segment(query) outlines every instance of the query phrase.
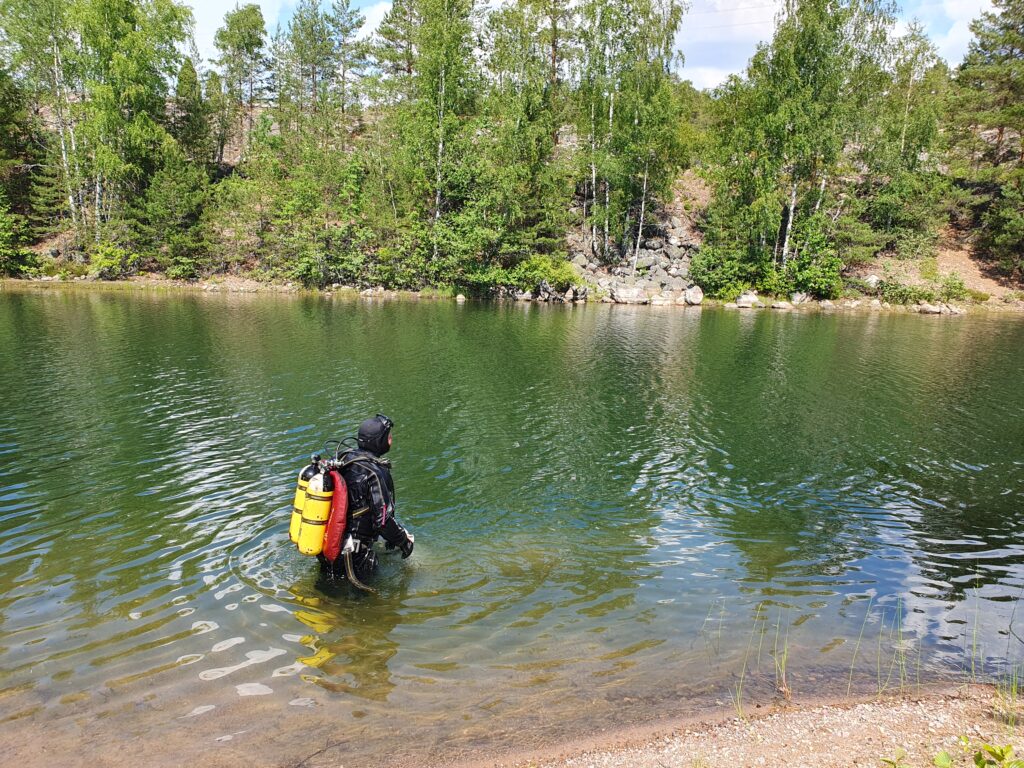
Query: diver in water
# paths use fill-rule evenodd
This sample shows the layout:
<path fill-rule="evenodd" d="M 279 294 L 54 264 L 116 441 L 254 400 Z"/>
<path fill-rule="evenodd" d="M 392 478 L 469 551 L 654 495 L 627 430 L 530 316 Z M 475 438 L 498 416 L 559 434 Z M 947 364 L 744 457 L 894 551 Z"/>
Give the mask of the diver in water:
<path fill-rule="evenodd" d="M 369 580 L 377 568 L 378 560 L 372 544 L 380 537 L 384 539 L 387 550 L 399 548 L 403 559 L 408 558 L 413 552 L 414 538 L 395 518 L 395 494 L 390 461 L 381 457 L 391 448 L 393 422 L 386 416 L 379 414 L 362 422 L 357 433 L 357 449 L 349 451 L 340 457 L 340 472 L 346 483 L 348 495 L 348 525 L 345 539 L 351 538 L 351 559 L 357 579 L 361 582 Z M 332 564 L 321 554 L 319 558 L 321 570 L 338 577 L 344 573 L 343 558 L 339 558 Z"/>

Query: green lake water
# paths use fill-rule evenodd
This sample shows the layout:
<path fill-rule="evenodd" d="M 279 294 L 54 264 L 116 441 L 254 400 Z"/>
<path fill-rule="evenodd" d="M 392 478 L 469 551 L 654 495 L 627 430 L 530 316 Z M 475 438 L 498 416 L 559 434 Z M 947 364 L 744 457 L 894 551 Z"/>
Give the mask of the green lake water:
<path fill-rule="evenodd" d="M 781 666 L 796 699 L 1000 675 L 1024 656 L 1018 600 L 1024 585 L 1024 323 L 1017 318 L 517 305 L 11 288 L 0 293 L 0 753 L 24 766 L 72 754 L 71 764 L 115 765 L 134 756 L 158 763 L 285 765 L 317 752 L 307 765 L 358 762 L 428 764 L 490 751 L 515 751 L 606 729 L 773 701 Z M 324 440 L 353 434 L 359 420 L 380 410 L 395 419 L 394 469 L 400 518 L 418 537 L 410 561 L 385 552 L 374 596 L 318 582 L 317 567 L 287 542 L 288 518 L 296 473 Z"/>

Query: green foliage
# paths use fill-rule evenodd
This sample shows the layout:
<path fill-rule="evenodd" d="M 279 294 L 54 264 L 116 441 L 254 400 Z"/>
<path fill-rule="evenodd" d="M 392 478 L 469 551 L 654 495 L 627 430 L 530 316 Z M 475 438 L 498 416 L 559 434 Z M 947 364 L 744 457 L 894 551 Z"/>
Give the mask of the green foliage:
<path fill-rule="evenodd" d="M 862 0 L 809 0 L 788 4 L 770 43 L 760 47 L 746 70 L 710 95 L 675 77 L 675 39 L 685 20 L 679 0 L 520 0 L 488 8 L 467 0 L 394 0 L 371 44 L 358 38 L 363 18 L 349 0 L 300 0 L 287 24 L 269 42 L 261 9 L 251 1 L 228 12 L 214 39 L 219 59 L 202 80 L 186 51 L 191 14 L 181 0 L 0 0 L 0 26 L 11 65 L 0 67 L 0 179 L 17 221 L 26 215 L 38 236 L 70 228 L 80 244 L 104 242 L 139 256 L 139 265 L 185 279 L 218 272 L 247 272 L 309 285 L 459 286 L 484 291 L 496 286 L 532 288 L 543 279 L 562 289 L 576 279 L 564 259 L 567 229 L 578 226 L 599 258 L 614 262 L 637 247 L 681 167 L 698 166 L 713 188 L 705 246 L 692 263 L 690 276 L 712 296 L 730 298 L 748 287 L 779 295 L 798 289 L 823 298 L 841 294 L 843 268 L 883 253 L 920 260 L 933 254 L 938 233 L 951 213 L 979 230 L 978 248 L 1012 275 L 1024 276 L 1024 187 L 1019 168 L 1021 22 L 1019 2 L 1003 0 L 972 26 L 976 40 L 954 80 L 918 24 L 897 38 L 889 4 Z M 962 286 L 941 285 L 941 296 L 967 295 Z M 914 289 L 889 284 L 892 295 L 914 294 Z"/>
<path fill-rule="evenodd" d="M 306 286 L 320 288 L 336 282 L 347 284 L 358 284 L 365 279 L 364 267 L 366 260 L 363 249 L 369 237 L 368 232 L 349 226 L 339 226 L 333 228 L 322 241 L 314 241 L 301 246 L 292 264 L 289 276 Z M 373 281 L 393 287 L 397 287 L 394 276 L 387 280 Z"/>
<path fill-rule="evenodd" d="M 893 253 L 898 258 L 908 260 L 916 260 L 925 259 L 934 255 L 937 243 L 937 235 L 933 232 L 923 232 L 911 230 L 904 230 L 897 235 Z"/>
<path fill-rule="evenodd" d="M 249 3 L 242 6 L 237 6 L 225 15 L 225 23 L 215 34 L 214 43 L 220 54 L 218 62 L 222 66 L 229 94 L 237 105 L 245 103 L 251 108 L 262 89 L 262 79 L 266 70 L 265 41 L 265 25 L 260 6 L 254 3 Z"/>
<path fill-rule="evenodd" d="M 102 280 L 113 280 L 122 279 L 135 273 L 140 263 L 140 258 L 121 247 L 108 242 L 102 242 L 94 248 L 90 254 L 90 274 Z"/>
<path fill-rule="evenodd" d="M 697 284 L 711 297 L 730 300 L 740 295 L 744 290 L 753 286 L 756 273 L 740 251 L 729 249 L 723 246 L 705 246 L 693 257 L 690 268 L 690 278 Z"/>
<path fill-rule="evenodd" d="M 181 279 L 195 278 L 205 271 L 204 251 L 205 245 L 199 225 L 201 214 L 208 196 L 208 184 L 205 172 L 201 166 L 188 162 L 173 145 L 163 166 L 157 171 L 139 205 L 133 209 L 133 221 L 139 250 L 149 256 L 172 278 Z"/>
<path fill-rule="evenodd" d="M 958 274 L 952 273 L 942 279 L 938 292 L 938 298 L 945 302 L 956 301 L 965 301 L 969 296 L 969 292 L 962 279 Z"/>
<path fill-rule="evenodd" d="M 1008 184 L 1002 188 L 1000 196 L 983 218 L 983 230 L 981 245 L 997 262 L 1005 273 L 1019 279 L 1024 279 L 1024 191 L 1024 171 L 1021 171 L 1013 184 Z"/>
<path fill-rule="evenodd" d="M 548 256 L 536 255 L 517 265 L 510 273 L 511 284 L 523 290 L 533 290 L 542 282 L 546 282 L 558 291 L 565 291 L 570 287 L 579 282 L 579 277 L 568 261 Z"/>
<path fill-rule="evenodd" d="M 819 212 L 798 222 L 794 232 L 795 256 L 787 265 L 786 270 L 787 281 L 792 288 L 816 297 L 832 299 L 839 297 L 843 285 L 841 275 L 843 263 L 836 253 L 832 240 L 827 217 Z"/>
<path fill-rule="evenodd" d="M 1016 0 L 995 0 L 993 11 L 984 13 L 970 25 L 974 38 L 957 74 L 952 126 L 953 170 L 962 180 L 961 185 L 973 189 L 973 208 L 980 225 L 979 241 L 982 248 L 1007 275 L 1019 279 L 1024 276 L 1024 173 L 1024 158 L 1020 152 L 1021 106 L 1024 101 L 1024 79 L 1020 75 L 1024 60 L 1024 6 Z"/>
<path fill-rule="evenodd" d="M 14 211 L 25 213 L 29 203 L 30 177 L 25 166 L 31 166 L 39 159 L 36 145 L 39 140 L 30 115 L 27 95 L 5 66 L 0 65 L 0 192 Z"/>
<path fill-rule="evenodd" d="M 186 57 L 179 70 L 175 94 L 172 127 L 172 132 L 184 152 L 191 160 L 201 164 L 208 161 L 211 137 L 209 108 L 204 100 L 197 73 L 191 59 Z"/>
<path fill-rule="evenodd" d="M 11 213 L 2 190 L 0 188 L 0 276 L 17 276 L 29 273 L 35 265 L 32 253 L 23 247 L 19 226 L 15 216 Z"/>
<path fill-rule="evenodd" d="M 893 304 L 913 304 L 923 301 L 929 302 L 934 301 L 936 297 L 934 292 L 926 288 L 915 286 L 904 285 L 894 280 L 885 280 L 880 283 L 879 288 L 883 300 Z"/>
<path fill-rule="evenodd" d="M 893 758 L 882 758 L 881 762 L 889 768 L 907 768 L 908 764 L 906 763 L 907 753 L 903 748 L 899 748 Z"/>
<path fill-rule="evenodd" d="M 790 265 L 793 288 L 819 298 L 833 299 L 839 297 L 843 286 L 843 282 L 841 277 L 842 261 L 835 254 L 828 251 L 822 251 L 815 255 L 797 258 Z"/>
<path fill-rule="evenodd" d="M 974 754 L 973 762 L 977 768 L 987 768 L 991 766 L 998 768 L 1024 768 L 1024 761 L 1014 758 L 1014 750 L 1013 745 L 999 746 L 984 744 Z"/>

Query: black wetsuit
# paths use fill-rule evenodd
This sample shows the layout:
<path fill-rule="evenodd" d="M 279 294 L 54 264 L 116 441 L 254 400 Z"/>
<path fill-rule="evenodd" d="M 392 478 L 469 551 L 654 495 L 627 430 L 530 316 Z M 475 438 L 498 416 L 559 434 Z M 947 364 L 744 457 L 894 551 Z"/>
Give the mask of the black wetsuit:
<path fill-rule="evenodd" d="M 394 485 L 390 470 L 390 462 L 367 450 L 357 449 L 343 455 L 340 472 L 346 483 L 348 496 L 348 521 L 346 535 L 354 538 L 358 550 L 351 556 L 356 576 L 360 581 L 368 580 L 377 568 L 377 556 L 372 547 L 379 536 L 384 539 L 388 549 L 399 548 L 406 557 L 412 550 L 412 539 L 404 527 L 398 523 L 394 513 L 395 501 Z M 321 568 L 336 576 L 344 575 L 344 558 L 340 555 L 333 564 L 320 555 Z"/>

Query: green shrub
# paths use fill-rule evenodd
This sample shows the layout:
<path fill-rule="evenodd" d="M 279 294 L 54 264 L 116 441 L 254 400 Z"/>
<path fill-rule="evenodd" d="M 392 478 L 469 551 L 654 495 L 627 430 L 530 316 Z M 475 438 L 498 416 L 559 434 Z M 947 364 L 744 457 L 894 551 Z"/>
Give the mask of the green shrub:
<path fill-rule="evenodd" d="M 1001 196 L 984 216 L 981 245 L 997 260 L 1001 269 L 1010 276 L 1024 276 L 1024 189 L 1009 184 L 1003 187 Z M 1024 182 L 1019 182 L 1023 187 Z"/>
<path fill-rule="evenodd" d="M 17 220 L 10 212 L 2 193 L 0 193 L 0 276 L 17 276 L 31 273 L 35 265 L 34 255 L 22 246 L 22 240 Z"/>
<path fill-rule="evenodd" d="M 968 287 L 967 292 L 969 300 L 976 303 L 986 303 L 992 297 L 989 293 L 969 288 Z"/>
<path fill-rule="evenodd" d="M 555 290 L 565 291 L 571 286 L 581 281 L 569 261 L 548 255 L 534 255 L 509 270 L 508 275 L 512 285 L 523 290 L 531 290 L 535 288 L 543 281 L 547 281 Z"/>
<path fill-rule="evenodd" d="M 895 241 L 895 256 L 901 260 L 923 259 L 934 255 L 937 243 L 937 237 L 935 233 L 930 231 L 902 230 L 897 235 Z"/>
<path fill-rule="evenodd" d="M 790 265 L 794 288 L 819 298 L 835 299 L 839 296 L 843 287 L 841 272 L 843 265 L 841 259 L 832 252 L 827 251 L 818 255 L 809 257 L 801 257 Z"/>
<path fill-rule="evenodd" d="M 690 277 L 709 296 L 726 300 L 731 300 L 753 285 L 753 275 L 751 267 L 744 260 L 740 252 L 722 247 L 705 246 L 693 257 L 690 268 Z"/>
<path fill-rule="evenodd" d="M 959 274 L 951 273 L 942 280 L 938 293 L 939 298 L 943 301 L 962 301 L 968 298 L 968 290 Z"/>
<path fill-rule="evenodd" d="M 881 296 L 885 301 L 895 304 L 912 304 L 922 301 L 930 302 L 935 300 L 935 293 L 927 288 L 904 285 L 894 280 L 884 280 L 880 285 Z"/>
<path fill-rule="evenodd" d="M 847 278 L 843 281 L 847 290 L 843 292 L 864 295 L 879 295 L 879 285 L 873 287 L 865 281 L 859 278 Z"/>
<path fill-rule="evenodd" d="M 933 256 L 922 258 L 919 267 L 919 274 L 923 280 L 931 282 L 939 282 L 940 278 L 937 259 Z"/>
<path fill-rule="evenodd" d="M 138 255 L 130 253 L 123 248 L 108 242 L 103 242 L 96 247 L 90 255 L 90 273 L 94 276 L 104 280 L 113 280 L 122 279 L 136 273 L 141 260 Z"/>
<path fill-rule="evenodd" d="M 771 296 L 784 296 L 790 294 L 792 287 L 792 280 L 790 275 L 785 272 L 772 268 L 758 282 L 758 287 L 761 292 Z M 739 295 L 739 291 L 735 295 L 729 298 L 734 298 Z"/>

